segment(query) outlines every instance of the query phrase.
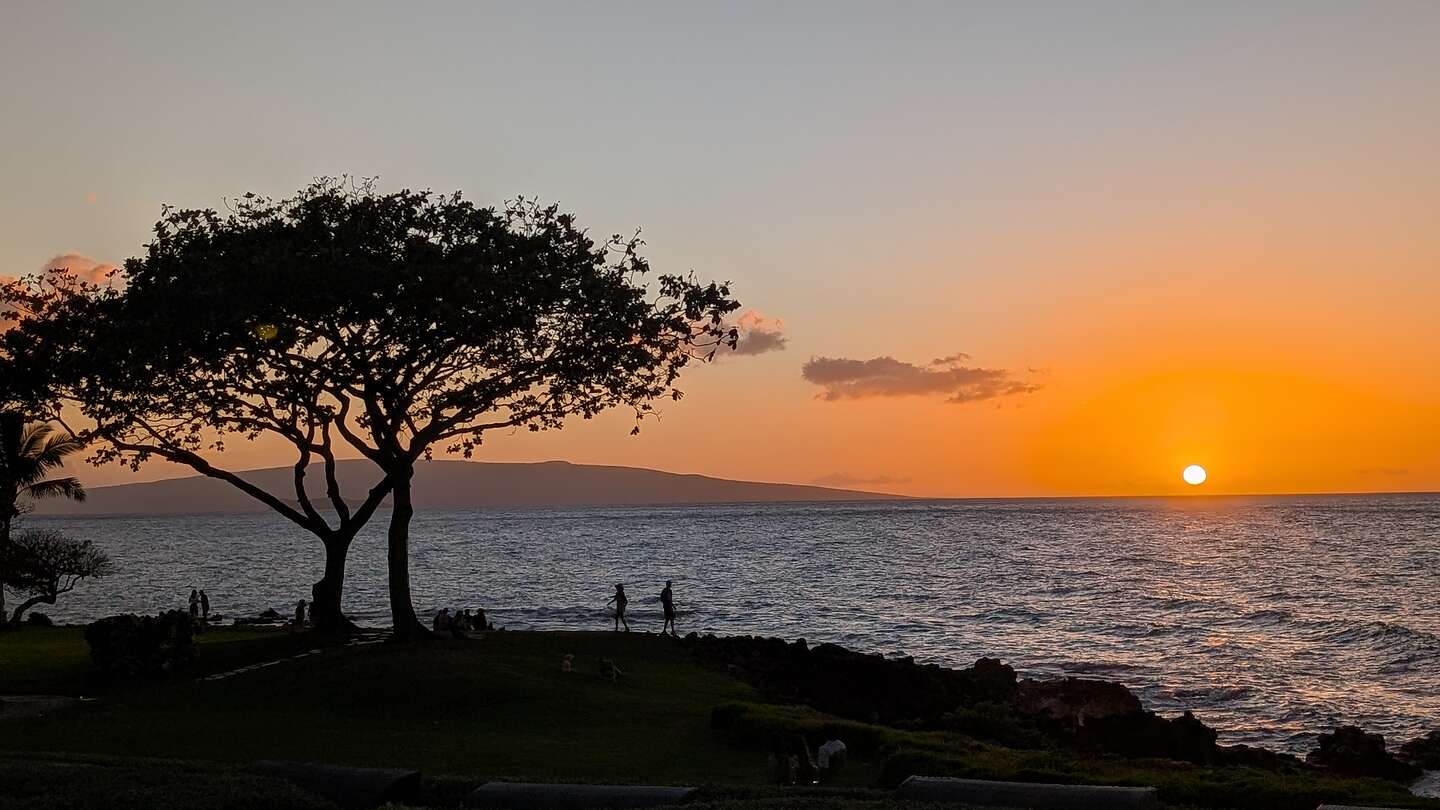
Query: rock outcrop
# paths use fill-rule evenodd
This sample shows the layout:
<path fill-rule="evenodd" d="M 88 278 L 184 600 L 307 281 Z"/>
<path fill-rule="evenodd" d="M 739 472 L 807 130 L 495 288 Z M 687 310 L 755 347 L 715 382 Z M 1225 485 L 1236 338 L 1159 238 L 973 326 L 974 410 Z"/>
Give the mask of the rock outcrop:
<path fill-rule="evenodd" d="M 1440 770 L 1440 728 L 1404 744 L 1397 751 L 1398 758 L 1415 766 L 1428 770 Z"/>
<path fill-rule="evenodd" d="M 1345 726 L 1319 738 L 1319 746 L 1303 762 L 1294 756 L 1242 745 L 1219 746 L 1217 732 L 1190 712 L 1168 719 L 1145 709 L 1137 696 L 1120 683 L 1092 679 L 1018 680 L 1014 668 L 996 659 L 980 658 L 971 668 L 955 669 L 854 652 L 829 643 L 811 647 L 802 639 L 791 644 L 777 638 L 700 636 L 692 633 L 684 639 L 686 648 L 706 666 L 752 685 L 773 702 L 804 705 L 849 720 L 915 730 L 952 730 L 980 740 L 1014 748 L 1073 750 L 1135 758 L 1163 758 L 1200 764 L 1246 766 L 1287 774 L 1315 768 L 1351 776 L 1370 776 L 1409 783 L 1420 775 L 1420 768 L 1440 768 L 1440 730 L 1406 744 L 1397 759 L 1386 751 L 1383 737 Z"/>
<path fill-rule="evenodd" d="M 1319 735 L 1317 747 L 1307 755 L 1306 761 L 1313 766 L 1342 775 L 1362 777 L 1374 777 L 1406 783 L 1413 781 L 1421 775 L 1421 768 L 1396 758 L 1387 751 L 1384 736 L 1367 733 L 1355 726 L 1341 726 L 1333 733 Z"/>
<path fill-rule="evenodd" d="M 855 720 L 909 728 L 941 728 L 944 715 L 958 707 L 987 701 L 1012 702 L 1018 694 L 1015 670 L 995 659 L 981 659 L 974 667 L 960 671 L 916 662 L 911 659 L 887 659 L 882 656 L 857 653 L 829 643 L 810 648 L 803 639 L 791 644 L 775 638 L 699 636 L 693 633 L 686 639 L 688 647 L 710 668 L 725 672 L 755 687 L 772 700 L 807 705 L 824 712 Z"/>
<path fill-rule="evenodd" d="M 1251 763 L 1256 759 L 1243 750 L 1232 754 L 1216 745 L 1216 732 L 1189 713 L 1171 720 L 1144 710 L 1140 700 L 1120 683 L 1074 678 L 1050 681 L 1018 680 L 1013 668 L 996 659 L 981 658 L 971 668 L 955 669 L 858 653 L 828 643 L 811 648 L 802 640 L 791 644 L 774 638 L 701 636 L 690 634 L 686 645 L 704 664 L 753 685 L 771 700 L 805 705 L 847 719 L 909 729 L 947 729 L 1011 747 L 1079 749 L 1135 757 L 1165 757 L 1199 763 L 1227 761 L 1232 757 Z"/>

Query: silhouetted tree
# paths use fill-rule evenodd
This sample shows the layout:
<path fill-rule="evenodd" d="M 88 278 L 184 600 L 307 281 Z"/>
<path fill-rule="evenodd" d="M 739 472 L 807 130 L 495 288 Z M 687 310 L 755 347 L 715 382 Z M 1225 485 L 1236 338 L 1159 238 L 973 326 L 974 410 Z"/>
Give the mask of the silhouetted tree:
<path fill-rule="evenodd" d="M 16 326 L 0 336 L 0 377 L 6 377 L 8 398 L 34 412 L 44 410 L 81 442 L 94 442 L 91 463 L 121 463 L 135 470 L 157 457 L 228 483 L 317 537 L 325 549 L 324 575 L 312 588 L 314 626 L 325 633 L 349 629 L 341 610 L 346 559 L 351 542 L 389 493 L 390 483 L 382 474 L 354 508 L 344 497 L 336 475 L 335 407 L 322 402 L 325 390 L 304 347 L 269 332 L 266 323 L 281 316 L 277 309 L 295 300 L 284 281 L 258 266 L 253 273 L 215 273 L 207 262 L 195 256 L 176 271 L 164 262 L 187 215 L 167 209 L 145 257 L 127 262 L 127 271 L 120 283 L 88 284 L 62 268 L 0 286 L 0 318 L 8 317 Z M 271 492 L 206 457 L 224 450 L 226 439 L 263 437 L 280 437 L 294 448 L 293 487 L 287 492 Z M 310 491 L 307 478 L 312 464 L 322 464 L 325 482 L 322 508 Z M 71 426 L 61 416 L 66 405 L 81 413 L 87 424 Z"/>
<path fill-rule="evenodd" d="M 723 345 L 733 348 L 737 335 L 724 319 L 738 307 L 726 285 L 662 274 L 650 282 L 638 235 L 595 241 L 557 208 L 521 198 L 501 208 L 478 207 L 459 196 L 406 191 L 381 195 L 368 186 L 322 181 L 283 201 L 247 194 L 227 211 L 167 210 L 144 256 L 128 261 L 125 291 L 92 289 L 23 321 L 10 353 L 66 382 L 64 396 L 80 404 L 115 453 L 135 461 L 152 452 L 172 459 L 198 452 L 204 427 L 305 437 L 295 447 L 330 451 L 332 430 L 381 472 L 394 501 L 387 541 L 390 599 L 395 633 L 404 638 L 425 634 L 415 617 L 408 578 L 411 483 L 415 464 L 438 449 L 471 457 L 487 430 L 561 427 L 571 417 L 589 418 L 609 408 L 631 408 L 638 420 L 653 412 L 655 399 L 680 398 L 676 378 L 692 359 L 708 359 Z M 100 362 L 95 352 L 61 347 L 62 338 L 46 334 L 54 323 L 70 346 L 105 345 Z M 148 332 L 135 342 L 115 342 L 127 330 Z"/>
<path fill-rule="evenodd" d="M 0 582 L 5 582 L 14 520 L 30 508 L 29 501 L 51 498 L 67 498 L 83 502 L 87 494 L 78 479 L 72 476 L 50 478 L 49 474 L 62 465 L 65 458 L 81 449 L 82 444 L 72 438 L 55 433 L 49 425 L 41 423 L 27 425 L 19 412 L 2 412 L 0 416 Z M 4 589 L 0 586 L 0 619 L 4 618 L 5 606 Z"/>
<path fill-rule="evenodd" d="M 89 540 L 75 540 L 53 530 L 30 530 L 17 533 L 4 554 L 6 564 L 2 584 L 21 594 L 23 600 L 16 607 L 9 619 L 11 626 L 19 626 L 25 612 L 37 604 L 55 604 L 59 596 L 74 589 L 77 584 L 86 579 L 103 577 L 113 573 L 114 568 L 108 557 Z"/>

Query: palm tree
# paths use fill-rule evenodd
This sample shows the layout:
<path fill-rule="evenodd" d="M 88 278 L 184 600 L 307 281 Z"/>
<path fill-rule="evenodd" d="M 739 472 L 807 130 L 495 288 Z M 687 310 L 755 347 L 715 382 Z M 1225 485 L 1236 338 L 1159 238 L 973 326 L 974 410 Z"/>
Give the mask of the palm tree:
<path fill-rule="evenodd" d="M 80 450 L 84 444 L 75 438 L 58 434 L 46 423 L 26 424 L 18 413 L 0 413 L 0 565 L 4 564 L 10 548 L 10 535 L 13 520 L 28 509 L 28 500 L 62 497 L 82 502 L 87 494 L 78 479 L 72 476 L 47 479 L 47 474 L 61 466 L 65 457 Z M 4 587 L 0 584 L 0 617 L 4 616 Z M 0 569 L 0 583 L 4 578 Z"/>

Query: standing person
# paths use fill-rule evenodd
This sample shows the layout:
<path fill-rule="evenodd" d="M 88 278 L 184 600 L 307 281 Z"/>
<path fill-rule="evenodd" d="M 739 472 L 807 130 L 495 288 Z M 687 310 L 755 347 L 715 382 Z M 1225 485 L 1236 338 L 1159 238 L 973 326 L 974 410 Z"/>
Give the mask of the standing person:
<path fill-rule="evenodd" d="M 295 625 L 297 628 L 304 628 L 306 621 L 306 601 L 302 598 L 297 602 L 295 616 Z"/>
<path fill-rule="evenodd" d="M 671 634 L 678 637 L 678 632 L 675 627 L 675 622 L 676 614 L 673 601 L 672 582 L 668 579 L 660 594 L 660 599 L 664 615 L 664 622 L 661 633 L 663 635 L 668 627 Z"/>
<path fill-rule="evenodd" d="M 197 618 L 199 614 L 199 594 L 197 590 L 192 587 L 192 591 L 189 597 L 189 610 L 192 620 Z"/>
<path fill-rule="evenodd" d="M 207 623 L 210 610 L 210 604 L 207 593 L 202 589 L 199 593 L 199 598 L 202 620 Z"/>
<path fill-rule="evenodd" d="M 606 604 L 615 603 L 615 612 L 614 617 L 615 625 L 614 630 L 618 632 L 621 624 L 624 624 L 626 633 L 630 631 L 627 620 L 625 618 L 625 611 L 628 601 L 625 593 L 623 584 L 617 584 L 615 595 L 608 599 Z"/>

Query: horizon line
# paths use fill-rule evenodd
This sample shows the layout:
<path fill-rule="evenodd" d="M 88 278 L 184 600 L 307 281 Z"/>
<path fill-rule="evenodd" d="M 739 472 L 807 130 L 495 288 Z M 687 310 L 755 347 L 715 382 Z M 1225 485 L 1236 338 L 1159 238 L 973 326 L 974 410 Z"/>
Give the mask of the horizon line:
<path fill-rule="evenodd" d="M 534 461 L 506 461 L 436 458 L 428 461 L 464 464 L 511 464 L 520 465 L 563 464 L 586 467 L 603 467 L 654 472 L 670 475 L 699 477 L 728 482 L 800 487 L 870 495 L 880 495 L 900 500 L 949 501 L 1088 500 L 1143 499 L 1196 499 L 1286 497 L 1337 497 L 1423 495 L 1440 495 L 1440 489 L 1400 490 L 1339 490 L 1228 492 L 1191 492 L 1119 494 L 1068 494 L 920 495 L 899 493 L 875 489 L 860 489 L 864 484 L 850 486 L 821 483 L 729 478 L 709 473 L 679 472 L 657 468 L 608 463 L 578 462 L 556 458 Z M 127 486 L 136 486 L 210 477 L 199 473 L 137 481 L 112 483 L 91 487 L 95 491 Z M 288 464 L 232 471 L 237 474 L 291 469 Z M 797 499 L 792 501 L 758 501 L 754 503 L 790 503 L 823 502 Z M 337 461 L 365 462 L 365 458 L 348 458 Z M 526 508 L 522 507 L 467 507 L 472 508 Z M 607 506 L 616 504 L 588 504 L 592 506 Z"/>

